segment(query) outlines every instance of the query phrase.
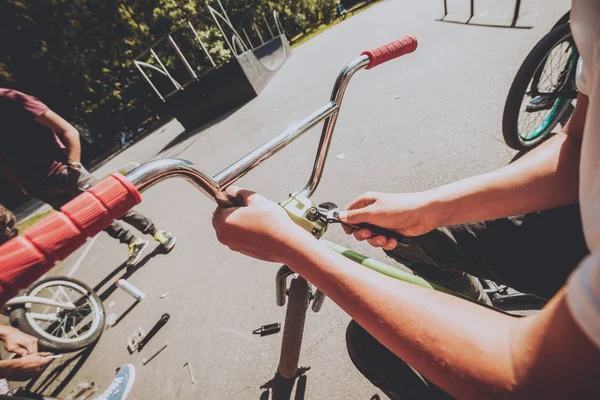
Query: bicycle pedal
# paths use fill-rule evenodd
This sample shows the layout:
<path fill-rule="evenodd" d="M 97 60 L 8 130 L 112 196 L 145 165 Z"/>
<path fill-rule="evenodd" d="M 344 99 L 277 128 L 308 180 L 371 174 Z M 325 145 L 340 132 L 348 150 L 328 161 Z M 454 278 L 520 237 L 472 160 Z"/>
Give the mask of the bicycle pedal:
<path fill-rule="evenodd" d="M 146 335 L 144 331 L 141 327 L 136 330 L 128 337 L 127 342 L 127 348 L 130 354 L 132 354 L 136 351 L 137 351 L 140 345 L 140 344 Z"/>

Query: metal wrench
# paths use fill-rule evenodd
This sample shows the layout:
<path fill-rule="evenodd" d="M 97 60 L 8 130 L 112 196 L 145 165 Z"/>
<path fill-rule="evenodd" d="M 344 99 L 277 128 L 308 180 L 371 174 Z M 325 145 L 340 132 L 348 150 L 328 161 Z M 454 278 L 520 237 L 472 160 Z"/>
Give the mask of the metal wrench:
<path fill-rule="evenodd" d="M 331 223 L 339 223 L 353 228 L 358 230 L 363 229 L 369 229 L 373 234 L 378 236 L 380 235 L 389 238 L 395 238 L 399 246 L 408 247 L 412 245 L 412 239 L 402 235 L 397 232 L 367 223 L 353 224 L 344 223 L 339 218 L 340 208 L 332 203 L 322 203 L 317 210 L 322 221 L 328 224 Z"/>

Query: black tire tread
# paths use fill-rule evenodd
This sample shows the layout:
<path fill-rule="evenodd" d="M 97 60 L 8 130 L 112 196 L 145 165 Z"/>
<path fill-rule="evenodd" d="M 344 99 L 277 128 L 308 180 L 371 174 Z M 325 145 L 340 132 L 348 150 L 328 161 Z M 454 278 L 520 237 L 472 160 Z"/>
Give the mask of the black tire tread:
<path fill-rule="evenodd" d="M 510 147 L 516 150 L 522 150 L 534 147 L 546 139 L 548 135 L 541 135 L 537 138 L 525 143 L 520 139 L 518 129 L 518 121 L 520 109 L 523 100 L 528 86 L 536 70 L 546 55 L 559 43 L 564 40 L 565 36 L 570 33 L 570 25 L 567 23 L 553 29 L 536 44 L 527 56 L 520 67 L 513 81 L 507 96 L 503 114 L 502 129 L 505 142 Z"/>

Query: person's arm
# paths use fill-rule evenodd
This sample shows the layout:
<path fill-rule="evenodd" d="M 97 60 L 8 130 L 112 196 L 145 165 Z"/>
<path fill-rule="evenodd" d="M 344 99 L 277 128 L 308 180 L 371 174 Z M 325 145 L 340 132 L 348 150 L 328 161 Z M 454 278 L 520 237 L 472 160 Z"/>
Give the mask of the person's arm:
<path fill-rule="evenodd" d="M 432 190 L 431 196 L 439 206 L 444 217 L 443 225 L 447 225 L 493 219 L 548 209 L 577 202 L 578 198 L 580 151 L 588 104 L 588 97 L 579 94 L 576 107 L 569 121 L 565 126 L 563 131 L 511 164 L 489 173 L 469 178 Z"/>
<path fill-rule="evenodd" d="M 507 316 L 455 297 L 393 279 L 361 266 L 332 251 L 293 223 L 280 207 L 258 195 L 245 191 L 238 191 L 235 195 L 244 208 L 216 209 L 213 222 L 219 241 L 235 250 L 256 258 L 286 264 L 321 290 L 387 348 L 441 388 L 457 398 L 524 398 L 587 398 L 598 389 L 597 374 L 600 369 L 600 352 L 581 331 L 570 315 L 562 292 L 555 297 L 538 316 L 519 319 Z"/>
<path fill-rule="evenodd" d="M 20 358 L 15 358 L 8 360 L 0 360 L 0 377 L 4 377 L 13 381 L 24 381 L 35 377 L 41 374 L 44 370 L 54 359 L 46 358 L 52 353 L 33 353 Z"/>
<path fill-rule="evenodd" d="M 294 241 L 291 254 L 286 257 L 284 263 L 316 286 L 386 347 L 441 388 L 457 398 L 524 398 L 587 398 L 598 389 L 596 380 L 600 365 L 600 352 L 581 331 L 571 317 L 562 292 L 554 298 L 539 316 L 520 319 L 507 316 L 440 292 L 436 292 L 393 279 L 363 267 L 331 251 L 308 235 Z"/>
<path fill-rule="evenodd" d="M 14 353 L 20 356 L 24 356 L 28 354 L 36 353 L 38 350 L 37 342 L 38 344 L 38 339 L 13 327 L 9 326 L 0 325 L 0 340 L 2 340 L 7 351 Z"/>
<path fill-rule="evenodd" d="M 59 137 L 67 149 L 68 159 L 69 163 L 81 163 L 81 146 L 79 133 L 75 127 L 53 111 L 50 110 L 36 117 L 36 121 L 53 130 Z"/>
<path fill-rule="evenodd" d="M 347 211 L 340 214 L 340 219 L 350 224 L 366 222 L 396 231 L 407 236 L 417 236 L 442 226 L 499 218 L 539 211 L 578 202 L 579 167 L 582 138 L 588 104 L 588 97 L 580 94 L 573 114 L 563 131 L 516 161 L 502 168 L 419 193 L 397 194 L 368 192 L 357 198 L 347 206 Z M 395 239 L 388 239 L 382 236 L 372 237 L 368 228 L 354 232 L 355 237 L 360 240 L 368 239 L 371 245 L 392 250 L 397 244 Z M 353 230 L 346 226 L 345 231 L 350 234 Z"/>

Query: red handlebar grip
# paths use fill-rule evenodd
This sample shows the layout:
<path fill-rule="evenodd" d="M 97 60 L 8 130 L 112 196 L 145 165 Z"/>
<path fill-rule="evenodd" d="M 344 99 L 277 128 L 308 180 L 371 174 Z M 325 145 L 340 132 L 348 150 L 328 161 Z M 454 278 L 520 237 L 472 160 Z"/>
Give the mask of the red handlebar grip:
<path fill-rule="evenodd" d="M 398 57 L 414 52 L 418 45 L 417 39 L 414 36 L 410 35 L 398 40 L 371 50 L 362 51 L 361 55 L 367 55 L 370 60 L 370 64 L 364 69 L 369 69 Z"/>
<path fill-rule="evenodd" d="M 12 239 L 0 247 L 0 306 L 20 289 L 27 286 L 41 276 L 53 266 L 55 261 L 64 259 L 82 245 L 88 237 L 93 236 L 103 230 L 141 201 L 141 196 L 132 184 L 120 174 L 114 174 L 61 207 L 61 212 L 53 213 L 23 232 L 23 236 Z"/>

